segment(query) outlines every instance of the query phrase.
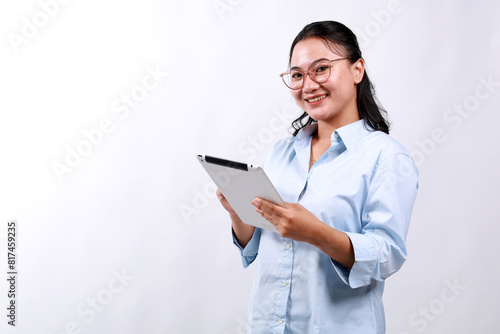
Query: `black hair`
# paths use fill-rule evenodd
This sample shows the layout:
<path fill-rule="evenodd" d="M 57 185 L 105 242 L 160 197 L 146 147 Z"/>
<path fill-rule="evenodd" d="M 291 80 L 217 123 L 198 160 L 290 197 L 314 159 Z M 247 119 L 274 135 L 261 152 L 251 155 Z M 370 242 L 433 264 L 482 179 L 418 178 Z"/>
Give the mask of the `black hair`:
<path fill-rule="evenodd" d="M 333 51 L 338 54 L 348 58 L 352 64 L 363 57 L 355 34 L 347 26 L 335 21 L 323 21 L 311 23 L 304 27 L 295 38 L 291 46 L 289 58 L 289 64 L 290 64 L 294 48 L 297 43 L 308 38 L 314 37 L 321 38 L 327 45 Z M 365 121 L 372 129 L 388 133 L 390 125 L 386 119 L 387 112 L 383 108 L 376 100 L 374 88 L 365 70 L 362 80 L 357 86 L 356 95 L 359 117 Z M 315 122 L 305 111 L 302 115 L 292 122 L 292 126 L 294 130 L 293 136 L 296 136 L 300 129 Z"/>

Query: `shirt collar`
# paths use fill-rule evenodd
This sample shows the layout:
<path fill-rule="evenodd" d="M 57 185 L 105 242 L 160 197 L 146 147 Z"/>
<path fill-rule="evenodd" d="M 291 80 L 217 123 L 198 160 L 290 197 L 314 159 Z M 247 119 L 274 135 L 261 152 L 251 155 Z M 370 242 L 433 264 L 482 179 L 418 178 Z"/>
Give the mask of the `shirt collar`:
<path fill-rule="evenodd" d="M 375 130 L 371 129 L 362 119 L 355 122 L 351 123 L 339 128 L 332 133 L 331 140 L 333 142 L 337 142 L 341 139 L 344 144 L 347 150 L 352 149 L 357 142 L 365 136 Z M 314 123 L 301 129 L 297 135 L 297 140 L 304 140 L 312 136 L 317 130 L 317 123 Z"/>
<path fill-rule="evenodd" d="M 332 135 L 332 142 L 336 133 L 341 138 L 345 145 L 348 150 L 353 148 L 357 142 L 370 133 L 374 131 L 372 128 L 361 119 L 355 122 L 346 125 L 342 127 L 337 129 Z"/>
<path fill-rule="evenodd" d="M 297 139 L 299 140 L 303 140 L 307 139 L 313 135 L 317 130 L 318 124 L 316 123 L 314 123 L 300 129 L 298 134 L 297 135 Z"/>

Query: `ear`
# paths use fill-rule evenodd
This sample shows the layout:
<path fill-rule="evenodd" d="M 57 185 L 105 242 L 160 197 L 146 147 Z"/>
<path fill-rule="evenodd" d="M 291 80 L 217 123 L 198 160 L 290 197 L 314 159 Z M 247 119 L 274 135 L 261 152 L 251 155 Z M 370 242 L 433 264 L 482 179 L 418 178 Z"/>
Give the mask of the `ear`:
<path fill-rule="evenodd" d="M 354 83 L 358 85 L 361 81 L 364 75 L 364 71 L 365 65 L 364 60 L 363 58 L 359 58 L 354 64 L 352 64 Z"/>

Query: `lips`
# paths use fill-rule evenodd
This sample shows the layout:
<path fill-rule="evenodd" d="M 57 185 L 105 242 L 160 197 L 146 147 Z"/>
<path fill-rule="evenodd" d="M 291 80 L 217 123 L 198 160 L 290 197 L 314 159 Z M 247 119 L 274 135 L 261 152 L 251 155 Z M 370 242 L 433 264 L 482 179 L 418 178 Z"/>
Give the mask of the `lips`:
<path fill-rule="evenodd" d="M 328 95 L 329 94 L 325 94 L 323 95 L 322 95 L 314 97 L 308 99 L 304 99 L 308 102 L 311 103 L 319 101 L 325 99 Z"/>

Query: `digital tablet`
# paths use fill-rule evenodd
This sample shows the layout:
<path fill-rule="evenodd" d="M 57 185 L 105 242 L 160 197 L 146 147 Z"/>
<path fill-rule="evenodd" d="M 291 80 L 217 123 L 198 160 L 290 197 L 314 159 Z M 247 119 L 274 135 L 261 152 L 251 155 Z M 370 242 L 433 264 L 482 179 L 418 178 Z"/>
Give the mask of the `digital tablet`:
<path fill-rule="evenodd" d="M 261 216 L 255 211 L 255 207 L 251 203 L 255 197 L 259 197 L 270 201 L 279 205 L 284 205 L 283 201 L 262 168 L 258 166 L 228 160 L 206 155 L 198 154 L 197 157 L 199 161 L 243 222 L 247 224 L 277 232 L 275 226 Z"/>

